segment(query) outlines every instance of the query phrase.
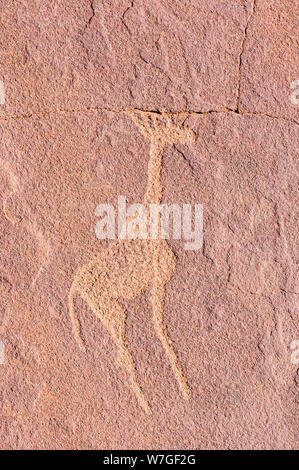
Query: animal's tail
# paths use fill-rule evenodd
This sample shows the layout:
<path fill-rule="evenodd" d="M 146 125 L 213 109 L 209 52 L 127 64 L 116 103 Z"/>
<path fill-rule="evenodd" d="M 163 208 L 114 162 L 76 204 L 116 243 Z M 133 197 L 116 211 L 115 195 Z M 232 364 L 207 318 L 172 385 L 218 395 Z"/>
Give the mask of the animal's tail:
<path fill-rule="evenodd" d="M 72 322 L 73 331 L 76 341 L 79 346 L 81 350 L 85 351 L 86 347 L 81 334 L 81 328 L 77 313 L 76 312 L 74 299 L 78 291 L 76 287 L 76 285 L 75 281 L 74 281 L 70 289 L 69 296 L 69 311 Z"/>

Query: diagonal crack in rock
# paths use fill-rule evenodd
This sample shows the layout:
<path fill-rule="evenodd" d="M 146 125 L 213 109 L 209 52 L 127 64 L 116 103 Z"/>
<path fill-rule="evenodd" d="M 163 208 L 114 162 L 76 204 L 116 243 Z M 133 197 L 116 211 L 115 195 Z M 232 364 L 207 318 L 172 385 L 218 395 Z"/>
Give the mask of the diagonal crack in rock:
<path fill-rule="evenodd" d="M 241 85 L 241 73 L 243 54 L 245 49 L 245 45 L 247 38 L 248 27 L 251 19 L 254 13 L 255 13 L 256 5 L 256 0 L 253 0 L 251 6 L 251 10 L 248 16 L 247 22 L 244 30 L 244 34 L 241 45 L 241 51 L 239 56 L 238 65 L 238 80 L 236 96 L 236 102 L 234 110 L 237 111 L 239 110 L 240 93 Z"/>
<path fill-rule="evenodd" d="M 279 120 L 299 125 L 299 122 L 293 119 L 269 114 L 263 112 L 251 111 L 242 111 L 230 108 L 226 108 L 219 110 L 210 110 L 202 112 L 200 111 L 173 111 L 165 109 L 161 110 L 137 108 L 127 108 L 119 109 L 88 106 L 88 107 L 78 109 L 70 108 L 71 109 L 63 108 L 54 110 L 34 112 L 26 114 L 14 115 L 3 117 L 5 116 L 0 117 L 0 121 L 10 121 L 14 120 L 27 119 L 38 116 L 47 116 L 70 113 L 75 114 L 90 112 L 109 112 L 117 114 L 124 113 L 140 112 L 156 114 L 160 115 L 165 114 L 176 116 L 188 117 L 189 116 L 205 116 L 213 114 L 221 114 L 225 113 L 236 114 L 242 116 L 263 116 L 275 120 Z"/>

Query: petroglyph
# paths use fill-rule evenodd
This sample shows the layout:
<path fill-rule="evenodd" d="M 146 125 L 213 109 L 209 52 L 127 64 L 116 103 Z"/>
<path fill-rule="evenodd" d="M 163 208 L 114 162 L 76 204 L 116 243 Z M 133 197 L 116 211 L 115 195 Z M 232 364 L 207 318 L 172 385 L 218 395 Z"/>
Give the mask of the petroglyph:
<path fill-rule="evenodd" d="M 11 169 L 8 163 L 5 159 L 0 159 L 0 168 L 8 178 L 10 190 L 5 193 L 3 197 L 3 199 L 2 206 L 5 217 L 13 224 L 20 222 L 20 219 L 14 215 L 11 214 L 8 209 L 7 205 L 9 198 L 20 191 L 20 187 L 18 179 Z"/>
<path fill-rule="evenodd" d="M 147 290 L 151 291 L 150 299 L 151 301 L 154 327 L 168 357 L 184 398 L 189 400 L 191 393 L 163 321 L 164 311 L 165 287 L 171 278 L 176 266 L 175 256 L 171 248 L 164 239 L 150 240 L 131 240 L 125 239 L 111 242 L 108 247 L 89 263 L 79 269 L 76 274 L 69 293 L 69 310 L 72 320 L 74 336 L 81 349 L 85 350 L 85 344 L 82 338 L 80 324 L 75 308 L 75 297 L 78 293 L 89 306 L 94 314 L 100 319 L 109 331 L 118 348 L 120 364 L 127 370 L 131 386 L 141 406 L 147 414 L 151 412 L 150 406 L 138 381 L 136 370 L 129 346 L 126 334 L 126 324 L 127 312 L 118 301 L 119 298 L 132 299 Z M 144 206 L 154 203 L 161 204 L 163 193 L 161 181 L 161 174 L 164 149 L 177 143 L 187 143 L 195 140 L 195 135 L 192 130 L 175 124 L 172 116 L 165 113 L 161 115 L 136 111 L 129 113 L 143 135 L 151 141 L 148 169 L 148 181 L 144 199 Z"/>
<path fill-rule="evenodd" d="M 31 286 L 32 287 L 34 287 L 37 282 L 39 278 L 46 269 L 50 263 L 51 247 L 50 243 L 43 233 L 38 229 L 36 224 L 34 223 L 33 223 L 27 226 L 27 227 L 29 231 L 35 238 L 38 244 L 40 251 L 42 254 L 43 260 L 37 272 L 32 281 Z"/>
<path fill-rule="evenodd" d="M 31 287 L 33 287 L 39 277 L 48 265 L 51 251 L 50 243 L 39 228 L 37 224 L 31 218 L 27 220 L 23 220 L 21 217 L 11 213 L 8 208 L 8 202 L 11 197 L 21 192 L 21 187 L 19 179 L 6 160 L 0 158 L 0 169 L 7 175 L 9 188 L 3 197 L 2 207 L 5 217 L 14 225 L 18 223 L 23 224 L 25 228 L 36 241 L 38 245 L 39 249 L 42 254 L 42 258 L 40 266 L 31 283 Z"/>

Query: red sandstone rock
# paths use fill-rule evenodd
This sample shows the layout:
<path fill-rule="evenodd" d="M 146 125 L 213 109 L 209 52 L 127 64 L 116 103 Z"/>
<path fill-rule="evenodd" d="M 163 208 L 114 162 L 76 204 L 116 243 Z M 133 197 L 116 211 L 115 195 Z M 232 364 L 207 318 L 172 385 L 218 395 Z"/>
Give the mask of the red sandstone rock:
<path fill-rule="evenodd" d="M 138 0 L 132 6 L 129 0 L 107 1 L 83 1 L 65 0 L 60 2 L 29 0 L 25 2 L 7 0 L 3 2 L 0 65 L 10 99 L 0 111 L 2 116 L 25 114 L 61 109 L 84 109 L 91 107 L 122 109 L 128 107 L 137 107 L 145 109 L 159 109 L 208 111 L 234 107 L 238 80 L 238 61 L 247 18 L 250 12 L 250 1 L 236 0 L 233 6 L 230 0 L 219 2 L 218 0 L 177 2 L 169 0 L 147 2 Z"/>
<path fill-rule="evenodd" d="M 292 94 L 295 90 L 291 87 L 291 83 L 298 80 L 298 58 L 297 54 L 298 46 L 298 3 L 288 0 L 279 1 L 271 0 L 256 0 L 254 13 L 250 19 L 247 30 L 246 39 L 242 56 L 242 68 L 240 92 L 240 110 L 268 114 L 284 118 L 292 119 L 299 122 L 298 111 L 298 105 L 292 103 Z M 298 91 L 295 96 L 299 95 Z"/>
<path fill-rule="evenodd" d="M 1 30 L 0 39 L 7 48 L 1 59 L 4 66 L 1 78 L 5 83 L 5 104 L 0 106 L 0 204 L 0 339 L 5 345 L 5 364 L 0 364 L 1 384 L 0 448 L 5 449 L 293 449 L 298 448 L 298 364 L 291 362 L 291 343 L 299 338 L 298 317 L 298 279 L 296 257 L 298 242 L 296 137 L 298 130 L 291 104 L 281 108 L 280 119 L 263 114 L 279 114 L 269 96 L 263 100 L 247 79 L 256 24 L 266 39 L 268 19 L 258 1 L 245 33 L 252 2 L 200 2 L 150 2 L 136 0 L 130 9 L 131 2 L 94 2 L 94 16 L 89 2 L 36 2 L 4 2 L 1 18 L 7 33 Z M 188 114 L 173 115 L 174 123 L 194 130 L 196 140 L 165 147 L 162 171 L 163 202 L 204 204 L 204 245 L 200 251 L 184 251 L 183 240 L 168 241 L 176 257 L 175 272 L 167 285 L 164 307 L 165 323 L 192 394 L 190 400 L 185 400 L 153 324 L 149 291 L 120 302 L 128 311 L 126 331 L 139 382 L 153 413 L 145 414 L 130 386 L 128 373 L 117 363 L 117 347 L 107 329 L 78 294 L 75 299 L 87 352 L 81 351 L 75 341 L 69 311 L 69 292 L 78 269 L 102 254 L 109 243 L 95 238 L 96 208 L 99 203 L 117 204 L 117 196 L 126 195 L 130 203 L 142 202 L 147 185 L 150 144 L 126 108 L 189 110 Z M 238 87 L 241 44 L 245 36 L 241 69 L 240 106 L 250 113 L 222 112 L 201 115 L 194 112 L 235 107 Z"/>

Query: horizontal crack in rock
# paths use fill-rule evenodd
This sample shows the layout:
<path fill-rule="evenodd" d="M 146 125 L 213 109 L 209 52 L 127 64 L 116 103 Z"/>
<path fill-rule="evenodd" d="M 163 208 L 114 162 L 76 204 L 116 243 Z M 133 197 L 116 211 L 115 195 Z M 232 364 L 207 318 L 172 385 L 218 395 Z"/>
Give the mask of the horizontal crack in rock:
<path fill-rule="evenodd" d="M 89 107 L 78 109 L 63 109 L 63 108 L 55 110 L 42 112 L 33 112 L 28 114 L 14 115 L 5 117 L 0 115 L 0 121 L 7 121 L 25 119 L 38 116 L 48 116 L 69 113 L 99 112 L 109 112 L 117 114 L 126 113 L 132 113 L 136 112 L 161 115 L 166 114 L 174 116 L 180 116 L 184 117 L 193 116 L 204 116 L 214 114 L 224 114 L 222 113 L 234 114 L 242 116 L 263 116 L 271 119 L 284 121 L 299 125 L 299 121 L 281 116 L 276 116 L 261 112 L 251 111 L 241 111 L 228 108 L 220 110 L 209 110 L 204 112 L 198 111 L 173 111 L 165 109 L 161 110 L 134 108 L 115 109 L 111 108 Z"/>

